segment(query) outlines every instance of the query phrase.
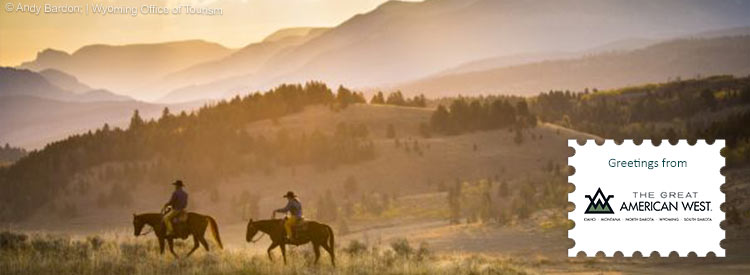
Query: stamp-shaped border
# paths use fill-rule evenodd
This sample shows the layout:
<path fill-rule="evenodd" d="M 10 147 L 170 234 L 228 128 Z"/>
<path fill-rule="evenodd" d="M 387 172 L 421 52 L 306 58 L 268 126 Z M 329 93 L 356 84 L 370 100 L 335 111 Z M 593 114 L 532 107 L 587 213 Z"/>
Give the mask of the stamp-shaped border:
<path fill-rule="evenodd" d="M 568 176 L 568 182 L 574 185 L 574 191 L 568 194 L 568 201 L 575 206 L 572 211 L 568 212 L 568 218 L 574 226 L 568 232 L 568 237 L 575 243 L 579 235 L 584 235 L 588 238 L 592 237 L 601 238 L 620 238 L 620 243 L 627 238 L 638 238 L 644 236 L 622 236 L 628 232 L 619 232 L 615 235 L 610 232 L 591 232 L 590 228 L 599 228 L 595 226 L 581 226 L 575 224 L 576 220 L 581 220 L 582 216 L 591 217 L 612 217 L 612 209 L 616 212 L 619 206 L 600 203 L 593 205 L 580 205 L 580 198 L 585 196 L 593 203 L 593 197 L 600 197 L 599 202 L 605 202 L 613 196 L 599 190 L 581 190 L 576 183 L 576 179 L 586 182 L 590 182 L 591 178 L 580 177 L 580 170 L 574 166 L 582 158 L 576 159 L 579 151 L 590 149 L 584 146 L 595 146 L 597 150 L 604 150 L 614 147 L 621 149 L 636 151 L 646 149 L 642 146 L 683 152 L 701 151 L 711 159 L 719 161 L 713 152 L 720 157 L 720 166 L 709 166 L 717 173 L 705 175 L 708 180 L 702 183 L 707 188 L 716 188 L 717 192 L 712 192 L 713 212 L 707 213 L 716 219 L 700 226 L 712 228 L 715 224 L 717 232 L 711 229 L 712 233 L 699 236 L 691 236 L 703 240 L 708 240 L 709 244 L 699 248 L 689 246 L 690 238 L 685 238 L 686 246 L 678 245 L 671 247 L 636 249 L 627 246 L 623 248 L 611 247 L 599 247 L 595 249 L 590 248 L 591 243 L 587 238 L 586 245 L 575 245 L 568 249 L 568 257 L 575 257 L 582 252 L 588 257 L 595 257 L 597 253 L 601 252 L 607 257 L 612 257 L 618 251 L 626 257 L 632 257 L 637 252 L 646 257 L 657 251 L 661 257 L 667 257 L 672 253 L 676 253 L 681 257 L 687 257 L 689 253 L 693 252 L 699 257 L 705 257 L 712 253 L 717 257 L 725 257 L 725 251 L 719 244 L 726 237 L 726 233 L 720 226 L 727 215 L 720 209 L 725 200 L 725 194 L 721 191 L 721 187 L 726 181 L 720 170 L 725 166 L 725 159 L 720 155 L 726 141 L 719 139 L 710 144 L 703 140 L 698 140 L 693 146 L 685 140 L 679 140 L 676 144 L 672 144 L 667 140 L 661 140 L 660 145 L 654 145 L 652 140 L 644 139 L 641 143 L 636 143 L 632 140 L 625 140 L 619 144 L 610 139 L 598 142 L 592 139 L 587 139 L 580 145 L 576 139 L 570 139 L 567 144 L 574 152 L 568 158 L 568 166 L 573 168 L 573 174 Z M 623 223 L 624 227 L 634 228 L 632 224 Z M 679 228 L 685 228 L 691 223 L 685 223 Z M 669 148 L 660 148 L 666 146 L 673 146 Z M 579 226 L 584 229 L 575 230 Z M 666 224 L 671 227 L 675 224 Z"/>

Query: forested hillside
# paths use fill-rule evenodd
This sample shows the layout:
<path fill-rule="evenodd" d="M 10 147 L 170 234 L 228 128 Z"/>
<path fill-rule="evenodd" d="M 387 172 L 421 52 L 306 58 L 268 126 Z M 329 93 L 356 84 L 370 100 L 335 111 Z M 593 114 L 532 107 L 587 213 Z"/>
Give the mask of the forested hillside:
<path fill-rule="evenodd" d="M 639 138 L 650 139 L 726 139 L 729 152 L 726 156 L 730 166 L 750 162 L 750 77 L 737 78 L 730 76 L 716 76 L 701 79 L 681 80 L 658 84 L 652 84 L 605 91 L 585 91 L 581 92 L 553 91 L 541 94 L 533 100 L 532 109 L 538 113 L 540 120 L 555 123 L 608 138 L 625 139 Z"/>
<path fill-rule="evenodd" d="M 430 128 L 438 133 L 453 134 L 471 131 L 511 127 L 518 129 L 535 125 L 537 121 L 548 122 L 607 138 L 622 139 L 726 139 L 728 148 L 726 156 L 730 165 L 740 165 L 750 161 L 750 88 L 750 77 L 715 76 L 711 77 L 673 81 L 668 83 L 643 85 L 605 91 L 587 90 L 576 92 L 559 90 L 542 93 L 527 100 L 520 97 L 463 97 L 439 100 L 440 104 L 432 115 Z M 522 139 L 523 131 L 518 131 L 517 135 Z"/>
<path fill-rule="evenodd" d="M 304 85 L 283 85 L 264 93 L 257 93 L 206 106 L 193 113 L 171 114 L 167 108 L 158 120 L 144 121 L 136 110 L 127 129 L 111 128 L 108 124 L 96 130 L 49 144 L 42 150 L 32 152 L 12 165 L 0 169 L 0 189 L 4 190 L 0 195 L 0 220 L 18 220 L 33 212 L 56 194 L 75 181 L 76 174 L 112 163 L 120 164 L 123 168 L 106 167 L 110 174 L 117 173 L 128 176 L 133 185 L 143 182 L 166 182 L 174 179 L 175 175 L 192 182 L 213 182 L 242 173 L 270 173 L 275 166 L 292 166 L 313 163 L 319 170 L 332 169 L 339 165 L 363 161 L 374 157 L 374 146 L 368 139 L 368 129 L 361 125 L 338 124 L 333 134 L 317 131 L 295 135 L 280 131 L 277 136 L 256 135 L 243 130 L 247 123 L 265 119 L 277 120 L 288 114 L 299 112 L 307 106 L 325 104 L 335 111 L 352 103 L 365 101 L 363 96 L 341 87 L 336 95 L 324 84 L 311 82 Z"/>

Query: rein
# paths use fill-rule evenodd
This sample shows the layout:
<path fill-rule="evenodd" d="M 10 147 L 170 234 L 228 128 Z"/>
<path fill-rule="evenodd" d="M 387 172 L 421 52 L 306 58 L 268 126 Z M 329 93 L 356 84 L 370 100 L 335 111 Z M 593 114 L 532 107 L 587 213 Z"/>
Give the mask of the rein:
<path fill-rule="evenodd" d="M 252 243 L 255 243 L 261 239 L 265 234 L 266 233 L 261 231 L 261 233 L 259 237 L 255 240 L 251 240 Z"/>
<path fill-rule="evenodd" d="M 252 240 L 249 242 L 255 243 L 259 241 L 264 235 L 266 235 L 268 234 L 264 231 L 259 229 L 261 228 L 259 226 L 258 230 L 261 234 L 260 235 L 257 239 L 253 240 Z"/>
<path fill-rule="evenodd" d="M 149 226 L 149 228 L 150 230 L 144 233 L 139 234 L 138 236 L 144 236 L 149 234 L 153 232 L 153 227 Z"/>

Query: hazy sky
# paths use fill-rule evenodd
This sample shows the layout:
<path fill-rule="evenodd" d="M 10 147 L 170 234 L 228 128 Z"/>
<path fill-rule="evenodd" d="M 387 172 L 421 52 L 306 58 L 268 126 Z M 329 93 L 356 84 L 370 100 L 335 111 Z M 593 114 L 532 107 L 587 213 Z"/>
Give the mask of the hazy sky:
<path fill-rule="evenodd" d="M 99 0 L 3 0 L 0 12 L 0 66 L 14 66 L 26 61 L 34 59 L 36 53 L 47 48 L 59 49 L 70 53 L 85 45 L 94 44 L 115 44 L 148 43 L 192 39 L 201 39 L 220 43 L 229 47 L 240 47 L 259 40 L 280 28 L 300 26 L 335 26 L 356 14 L 370 11 L 386 0 L 107 0 L 103 1 Z M 98 4 L 113 6 L 126 6 L 139 8 L 143 5 L 154 5 L 170 7 L 186 4 L 216 8 L 223 8 L 223 16 L 174 15 L 111 15 L 44 14 L 44 9 L 39 15 L 15 12 L 7 12 L 7 3 L 35 4 L 39 5 L 67 3 L 73 5 Z"/>

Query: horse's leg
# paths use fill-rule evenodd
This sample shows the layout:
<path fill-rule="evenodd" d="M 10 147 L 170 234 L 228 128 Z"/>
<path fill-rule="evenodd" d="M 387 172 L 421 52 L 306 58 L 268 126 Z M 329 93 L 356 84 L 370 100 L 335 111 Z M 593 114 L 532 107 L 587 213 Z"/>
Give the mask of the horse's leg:
<path fill-rule="evenodd" d="M 272 250 L 278 246 L 278 244 L 274 242 L 275 243 L 273 243 L 269 246 L 267 250 L 268 256 L 270 261 L 273 261 L 272 254 Z"/>
<path fill-rule="evenodd" d="M 284 262 L 285 266 L 287 264 L 286 251 L 286 247 L 285 249 L 286 244 L 285 243 L 281 243 L 283 244 L 280 244 L 280 249 L 281 249 Z"/>
<path fill-rule="evenodd" d="M 205 249 L 207 251 L 209 251 L 209 247 L 207 242 L 205 238 L 203 237 L 205 236 L 200 236 L 198 239 Z"/>
<path fill-rule="evenodd" d="M 187 254 L 186 258 L 189 257 L 199 248 L 200 244 L 197 236 L 194 235 L 193 237 L 194 241 L 194 246 L 188 254 Z"/>
<path fill-rule="evenodd" d="M 167 238 L 167 243 L 169 247 L 169 249 L 171 253 L 175 258 L 179 258 L 177 254 L 175 253 L 174 248 L 173 239 L 171 238 Z"/>
<path fill-rule="evenodd" d="M 160 250 L 160 254 L 162 254 L 163 255 L 165 251 L 165 242 L 164 238 L 158 238 L 158 241 Z"/>
<path fill-rule="evenodd" d="M 326 242 L 324 241 L 322 245 L 324 249 L 328 252 L 331 259 L 332 266 L 336 267 L 335 266 L 335 256 L 333 248 Z"/>
<path fill-rule="evenodd" d="M 313 250 L 315 255 L 315 259 L 314 263 L 317 264 L 319 260 L 320 256 L 320 245 L 314 242 L 313 243 Z"/>

